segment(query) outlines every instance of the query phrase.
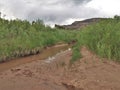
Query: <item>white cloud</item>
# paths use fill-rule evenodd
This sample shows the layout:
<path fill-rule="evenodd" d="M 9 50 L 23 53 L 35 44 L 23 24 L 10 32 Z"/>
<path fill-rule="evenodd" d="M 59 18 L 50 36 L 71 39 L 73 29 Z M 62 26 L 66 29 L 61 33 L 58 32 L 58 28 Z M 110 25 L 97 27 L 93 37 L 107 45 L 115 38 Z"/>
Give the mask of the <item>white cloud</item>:
<path fill-rule="evenodd" d="M 102 15 L 112 16 L 117 14 L 120 15 L 120 0 L 93 0 L 87 4 L 87 6 L 97 10 L 102 13 L 104 14 Z"/>
<path fill-rule="evenodd" d="M 7 15 L 6 18 L 17 18 L 30 20 L 34 20 L 39 18 L 45 21 L 45 23 L 50 24 L 55 24 L 53 23 L 62 24 L 67 24 L 73 22 L 75 20 L 86 18 L 97 17 L 109 17 L 118 14 L 119 16 L 120 12 L 120 0 L 2 0 L 0 2 L 0 10 L 2 13 Z"/>

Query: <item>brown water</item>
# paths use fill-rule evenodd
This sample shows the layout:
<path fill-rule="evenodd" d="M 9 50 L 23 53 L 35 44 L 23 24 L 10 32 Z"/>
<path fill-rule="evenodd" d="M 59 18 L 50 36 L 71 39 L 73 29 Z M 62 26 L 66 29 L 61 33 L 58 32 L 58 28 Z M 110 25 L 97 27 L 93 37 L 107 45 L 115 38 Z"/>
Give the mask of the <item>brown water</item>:
<path fill-rule="evenodd" d="M 71 47 L 69 45 L 65 44 L 61 45 L 57 45 L 52 47 L 48 47 L 48 48 L 44 50 L 39 54 L 26 57 L 24 57 L 16 59 L 3 63 L 0 64 L 0 72 L 10 69 L 10 68 L 18 66 L 22 64 L 29 63 L 36 60 L 43 60 L 49 57 L 50 56 L 52 56 L 56 54 L 61 51 L 63 51 L 67 49 L 69 48 L 67 47 Z"/>

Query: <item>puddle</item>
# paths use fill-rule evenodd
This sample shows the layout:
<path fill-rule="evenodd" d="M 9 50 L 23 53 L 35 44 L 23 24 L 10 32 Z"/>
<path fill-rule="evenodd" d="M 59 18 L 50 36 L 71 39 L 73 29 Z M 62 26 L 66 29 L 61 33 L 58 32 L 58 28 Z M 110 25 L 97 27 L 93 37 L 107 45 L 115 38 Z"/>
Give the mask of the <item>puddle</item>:
<path fill-rule="evenodd" d="M 16 59 L 3 63 L 0 64 L 0 72 L 4 71 L 17 66 L 27 63 L 29 63 L 36 60 L 43 60 L 48 58 L 47 62 L 49 62 L 53 60 L 55 58 L 51 56 L 57 55 L 57 53 L 67 50 L 70 46 L 71 45 L 64 44 L 62 45 L 58 45 L 51 47 L 48 48 L 44 50 L 39 54 L 26 57 L 24 57 Z"/>
<path fill-rule="evenodd" d="M 46 63 L 52 63 L 52 61 L 54 61 L 57 56 L 61 55 L 62 52 L 63 54 L 67 52 L 67 51 L 71 51 L 71 48 L 67 48 L 69 49 L 62 51 L 62 50 L 58 53 L 55 55 L 51 57 L 50 56 L 46 59 L 43 61 Z"/>

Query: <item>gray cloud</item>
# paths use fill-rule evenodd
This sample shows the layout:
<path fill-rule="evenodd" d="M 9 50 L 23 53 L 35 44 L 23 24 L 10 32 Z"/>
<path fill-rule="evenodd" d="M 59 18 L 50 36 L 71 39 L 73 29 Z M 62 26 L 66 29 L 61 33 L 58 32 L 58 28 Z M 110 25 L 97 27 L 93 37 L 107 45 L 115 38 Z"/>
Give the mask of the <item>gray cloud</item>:
<path fill-rule="evenodd" d="M 1 10 L 5 13 L 6 13 L 7 16 L 11 15 L 17 18 L 23 19 L 27 19 L 31 21 L 39 18 L 40 19 L 44 20 L 47 24 L 48 22 L 51 23 L 59 23 L 59 24 L 71 18 L 75 19 L 76 18 L 87 18 L 95 16 L 100 15 L 97 11 L 91 8 L 86 7 L 86 4 L 92 0 L 48 0 L 50 1 L 46 0 L 5 0 L 1 2 L 0 3 L 0 10 Z M 95 13 L 97 14 L 94 14 Z"/>

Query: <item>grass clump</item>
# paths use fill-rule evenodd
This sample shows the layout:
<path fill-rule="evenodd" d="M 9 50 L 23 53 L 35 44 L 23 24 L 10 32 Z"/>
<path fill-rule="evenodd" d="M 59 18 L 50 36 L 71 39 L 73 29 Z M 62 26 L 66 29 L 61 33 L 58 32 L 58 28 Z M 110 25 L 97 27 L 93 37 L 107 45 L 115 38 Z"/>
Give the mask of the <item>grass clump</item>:
<path fill-rule="evenodd" d="M 81 45 L 77 44 L 73 46 L 72 51 L 73 55 L 72 53 L 72 59 L 70 60 L 70 64 L 74 64 L 73 63 L 81 58 L 82 58 L 82 56 L 80 52 L 80 46 Z"/>

